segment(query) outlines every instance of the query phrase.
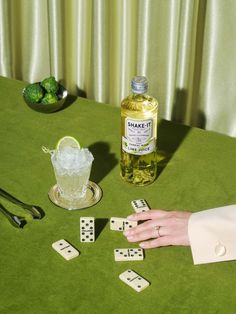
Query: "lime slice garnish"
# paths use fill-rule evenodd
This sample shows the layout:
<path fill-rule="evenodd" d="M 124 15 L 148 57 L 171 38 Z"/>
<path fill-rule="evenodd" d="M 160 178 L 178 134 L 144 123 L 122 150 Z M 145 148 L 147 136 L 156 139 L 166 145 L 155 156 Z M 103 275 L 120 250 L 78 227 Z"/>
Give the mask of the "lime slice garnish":
<path fill-rule="evenodd" d="M 80 145 L 79 143 L 74 137 L 70 136 L 66 136 L 62 138 L 58 141 L 58 142 L 56 146 L 57 151 L 58 150 L 61 150 L 66 147 L 70 147 L 80 149 Z"/>

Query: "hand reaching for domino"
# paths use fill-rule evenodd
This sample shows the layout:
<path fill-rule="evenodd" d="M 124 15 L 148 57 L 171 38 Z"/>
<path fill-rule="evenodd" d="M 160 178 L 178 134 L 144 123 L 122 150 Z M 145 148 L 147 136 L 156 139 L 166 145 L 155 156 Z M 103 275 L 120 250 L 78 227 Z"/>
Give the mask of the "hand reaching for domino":
<path fill-rule="evenodd" d="M 188 221 L 192 213 L 188 212 L 165 211 L 163 210 L 148 210 L 146 211 L 141 211 L 127 217 L 128 220 L 137 222 L 140 221 L 146 221 L 129 230 L 124 231 L 123 235 L 124 234 L 129 242 L 139 242 L 140 247 L 145 249 L 173 245 L 182 245 L 186 246 L 190 245 L 188 234 Z"/>

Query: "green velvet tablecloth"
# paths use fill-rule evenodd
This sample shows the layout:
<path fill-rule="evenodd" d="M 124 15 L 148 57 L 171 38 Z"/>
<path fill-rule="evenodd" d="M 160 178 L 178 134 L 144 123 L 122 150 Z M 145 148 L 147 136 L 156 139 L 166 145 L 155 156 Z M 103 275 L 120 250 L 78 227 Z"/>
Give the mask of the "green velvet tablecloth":
<path fill-rule="evenodd" d="M 167 157 L 159 162 L 159 175 L 154 184 L 146 187 L 133 187 L 123 182 L 119 175 L 120 117 L 119 108 L 80 98 L 73 100 L 64 110 L 51 114 L 38 113 L 27 107 L 20 94 L 25 83 L 0 77 L 1 175 L 1 188 L 25 202 L 36 204 L 44 209 L 45 217 L 40 221 L 34 221 L 28 217 L 28 224 L 22 229 L 15 229 L 0 213 L 0 313 L 81 313 L 182 313 L 236 313 L 236 261 L 193 266 L 190 247 L 168 247 L 145 251 L 146 256 L 144 262 L 114 262 L 113 248 L 131 247 L 121 233 L 110 231 L 108 219 L 113 216 L 125 217 L 133 211 L 130 203 L 132 199 L 145 198 L 153 208 L 197 211 L 218 206 L 236 203 L 236 177 L 235 173 L 236 155 L 236 139 L 211 132 L 179 125 L 163 120 L 159 122 L 159 150 Z M 67 211 L 52 204 L 48 198 L 47 194 L 51 186 L 55 184 L 55 180 L 49 157 L 41 151 L 42 144 L 53 149 L 58 139 L 65 135 L 73 135 L 94 153 L 95 160 L 90 179 L 99 184 L 103 191 L 103 198 L 98 204 L 85 210 Z M 151 282 L 151 286 L 139 293 L 126 286 L 117 276 L 128 268 L 132 268 Z M 86 244 L 79 241 L 79 220 L 81 216 L 92 216 L 96 218 L 98 235 L 95 243 Z M 52 243 L 62 238 L 67 240 L 80 250 L 81 256 L 70 261 L 66 261 L 51 248 Z M 24 214 L 24 211 L 1 198 L 1 203 L 11 211 L 17 214 Z"/>

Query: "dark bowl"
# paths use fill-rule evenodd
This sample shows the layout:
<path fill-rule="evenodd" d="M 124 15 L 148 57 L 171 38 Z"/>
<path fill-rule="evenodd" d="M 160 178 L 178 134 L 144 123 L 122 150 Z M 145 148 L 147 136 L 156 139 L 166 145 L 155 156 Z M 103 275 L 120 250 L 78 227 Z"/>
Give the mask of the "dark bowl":
<path fill-rule="evenodd" d="M 34 103 L 31 102 L 24 96 L 25 88 L 23 90 L 22 95 L 23 93 L 23 98 L 27 105 L 32 109 L 39 112 L 47 113 L 51 113 L 61 109 L 64 104 L 68 94 L 67 90 L 60 84 L 59 85 L 59 90 L 57 94 L 58 98 L 58 101 L 54 103 L 50 104 Z M 34 84 L 38 84 L 41 82 L 38 82 Z"/>

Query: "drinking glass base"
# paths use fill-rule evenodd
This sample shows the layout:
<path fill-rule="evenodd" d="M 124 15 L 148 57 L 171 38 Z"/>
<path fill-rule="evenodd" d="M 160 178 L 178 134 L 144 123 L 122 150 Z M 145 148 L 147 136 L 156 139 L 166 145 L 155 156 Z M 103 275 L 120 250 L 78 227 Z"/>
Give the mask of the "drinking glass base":
<path fill-rule="evenodd" d="M 68 210 L 73 210 L 87 208 L 92 206 L 99 202 L 102 196 L 102 191 L 100 187 L 95 183 L 89 180 L 85 196 L 81 199 L 79 199 L 71 201 L 68 200 L 63 198 L 60 194 L 57 184 L 51 187 L 48 194 L 49 198 L 51 202 L 58 206 Z"/>

